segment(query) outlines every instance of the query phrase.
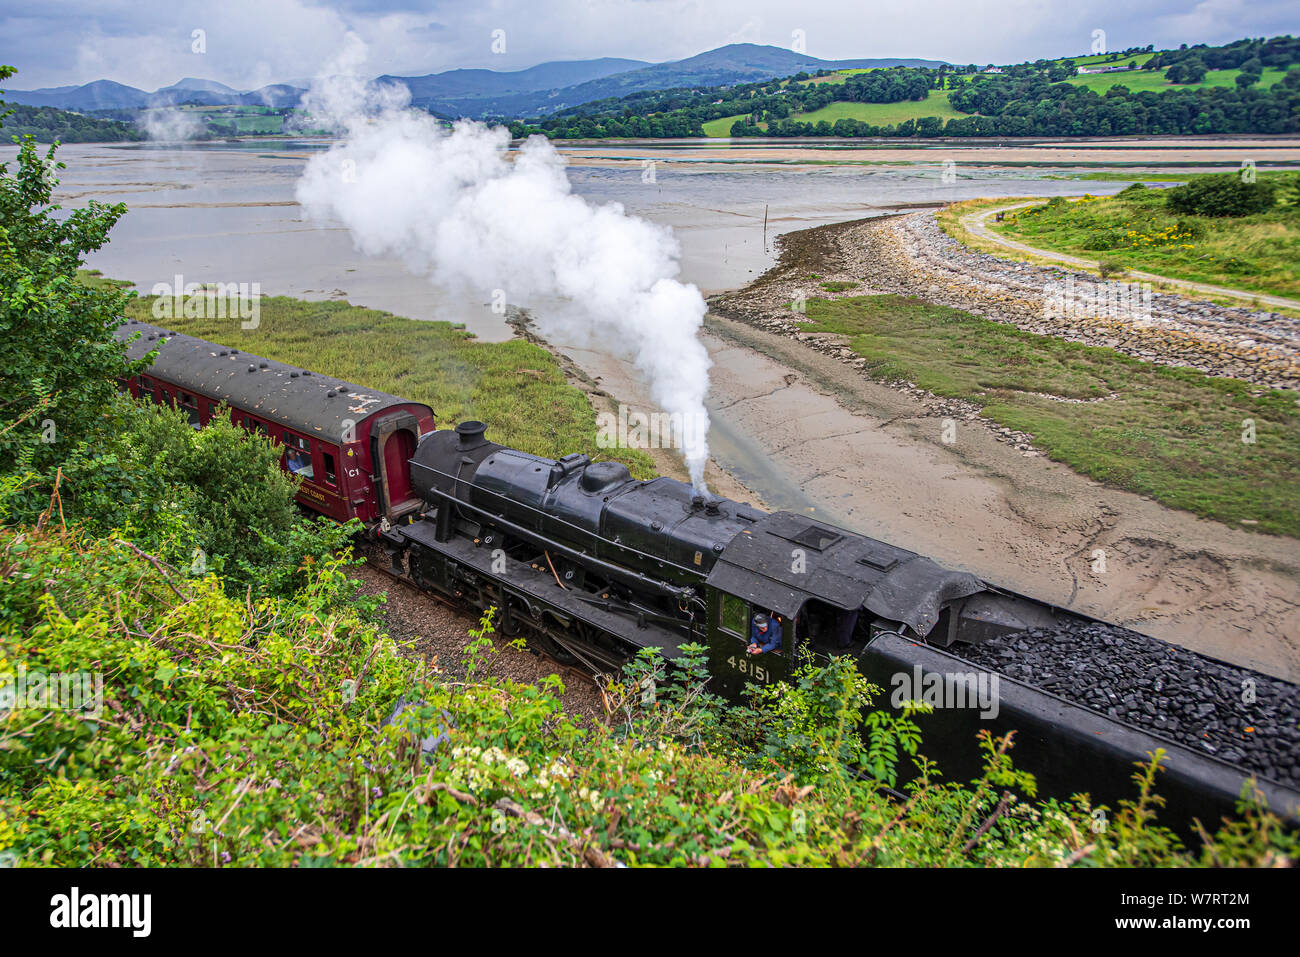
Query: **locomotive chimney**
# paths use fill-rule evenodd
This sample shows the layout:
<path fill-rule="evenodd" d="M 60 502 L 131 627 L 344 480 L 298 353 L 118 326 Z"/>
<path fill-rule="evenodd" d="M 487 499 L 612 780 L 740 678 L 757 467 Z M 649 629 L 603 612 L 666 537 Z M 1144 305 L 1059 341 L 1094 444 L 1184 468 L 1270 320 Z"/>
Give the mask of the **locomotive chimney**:
<path fill-rule="evenodd" d="M 458 445 L 458 450 L 463 451 L 471 450 L 485 444 L 486 423 L 475 420 L 470 420 L 458 424 L 454 429 L 459 438 Z"/>

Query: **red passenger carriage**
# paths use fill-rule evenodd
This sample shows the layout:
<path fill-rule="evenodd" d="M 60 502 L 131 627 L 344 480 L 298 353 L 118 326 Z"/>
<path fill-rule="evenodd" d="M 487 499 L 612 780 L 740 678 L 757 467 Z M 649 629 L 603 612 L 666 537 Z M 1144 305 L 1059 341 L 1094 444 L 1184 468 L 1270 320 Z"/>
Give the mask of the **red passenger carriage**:
<path fill-rule="evenodd" d="M 282 447 L 281 467 L 302 479 L 297 498 L 304 506 L 340 521 L 355 517 L 369 524 L 398 521 L 419 511 L 422 502 L 412 489 L 408 463 L 421 437 L 435 429 L 434 412 L 426 405 L 131 319 L 120 326 L 115 335 L 123 341 L 140 334 L 127 348 L 128 357 L 135 360 L 158 348 L 159 354 L 147 372 L 123 381 L 133 396 L 169 403 L 188 412 L 191 427 L 202 428 L 224 403 L 237 425 L 263 434 Z"/>

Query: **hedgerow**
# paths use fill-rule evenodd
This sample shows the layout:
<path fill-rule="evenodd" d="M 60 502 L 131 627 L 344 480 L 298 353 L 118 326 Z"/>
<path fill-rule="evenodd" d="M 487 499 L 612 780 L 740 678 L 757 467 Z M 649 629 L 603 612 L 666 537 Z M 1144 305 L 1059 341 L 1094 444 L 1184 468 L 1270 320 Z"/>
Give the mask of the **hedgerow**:
<path fill-rule="evenodd" d="M 1012 767 L 1010 739 L 983 738 L 986 770 L 977 782 L 944 782 L 902 716 L 881 724 L 868 706 L 873 692 L 845 662 L 803 667 L 795 681 L 748 708 L 730 709 L 706 690 L 702 649 L 688 649 L 679 667 L 644 655 L 604 689 L 607 719 L 585 728 L 562 710 L 559 677 L 526 686 L 497 675 L 490 617 L 467 648 L 467 677 L 454 680 L 409 654 L 381 630 L 374 599 L 357 597 L 345 557 L 306 563 L 303 586 L 289 597 L 237 598 L 214 575 L 192 576 L 121 540 L 98 539 L 56 525 L 0 531 L 0 675 L 101 674 L 102 704 L 97 713 L 8 704 L 0 714 L 0 856 L 17 865 L 321 866 L 326 865 L 1001 865 L 1268 864 L 1294 857 L 1296 845 L 1273 816 L 1246 803 L 1240 819 L 1194 853 L 1156 823 L 1158 766 L 1139 769 L 1134 801 L 1114 808 L 1102 830 L 1087 797 L 1054 803 L 1013 796 L 1032 792 L 1032 779 Z M 924 771 L 900 800 L 884 788 L 894 770 L 915 751 Z"/>

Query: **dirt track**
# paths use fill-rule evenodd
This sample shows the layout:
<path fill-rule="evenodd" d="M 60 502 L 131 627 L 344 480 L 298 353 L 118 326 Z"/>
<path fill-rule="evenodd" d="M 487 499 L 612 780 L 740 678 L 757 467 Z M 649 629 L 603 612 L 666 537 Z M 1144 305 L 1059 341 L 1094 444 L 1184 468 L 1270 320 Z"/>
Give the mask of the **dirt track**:
<path fill-rule="evenodd" d="M 1212 656 L 1294 680 L 1300 679 L 1300 544 L 1292 539 L 1264 536 L 1171 510 L 1136 494 L 1106 488 L 1051 461 L 1005 442 L 978 416 L 914 391 L 902 392 L 866 379 L 847 358 L 835 358 L 804 343 L 714 313 L 707 321 L 704 340 L 715 363 L 710 394 L 713 459 L 728 474 L 716 491 L 776 508 L 804 510 L 1048 601 L 1112 620 Z M 575 363 L 574 378 L 630 404 L 650 407 L 642 385 L 625 362 L 552 343 Z M 791 234 L 790 252 L 804 267 L 816 257 L 821 275 L 834 279 L 831 244 L 824 240 L 844 227 L 834 226 Z M 725 298 L 732 303 L 786 302 L 779 265 L 747 289 Z M 956 443 L 941 442 L 941 422 L 950 416 L 958 421 Z M 681 464 L 662 452 L 661 468 L 680 475 Z M 1093 573 L 1096 549 L 1105 550 L 1106 571 Z"/>

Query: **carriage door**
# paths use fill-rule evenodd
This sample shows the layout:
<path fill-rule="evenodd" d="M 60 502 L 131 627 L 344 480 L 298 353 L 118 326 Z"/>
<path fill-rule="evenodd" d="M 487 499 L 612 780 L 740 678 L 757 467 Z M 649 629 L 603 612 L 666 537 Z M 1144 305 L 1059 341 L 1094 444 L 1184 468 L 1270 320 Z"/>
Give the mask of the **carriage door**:
<path fill-rule="evenodd" d="M 415 452 L 418 421 L 412 413 L 401 412 L 380 419 L 375 423 L 373 435 L 381 471 L 379 484 L 384 515 L 391 521 L 417 510 L 420 504 L 411 487 L 409 460 Z"/>

